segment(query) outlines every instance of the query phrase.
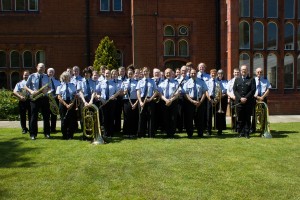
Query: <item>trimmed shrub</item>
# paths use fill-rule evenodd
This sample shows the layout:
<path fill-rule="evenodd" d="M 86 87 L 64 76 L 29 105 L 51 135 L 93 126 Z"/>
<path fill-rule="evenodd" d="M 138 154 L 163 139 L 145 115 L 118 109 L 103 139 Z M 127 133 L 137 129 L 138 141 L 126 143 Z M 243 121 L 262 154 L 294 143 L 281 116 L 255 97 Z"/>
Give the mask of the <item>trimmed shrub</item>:
<path fill-rule="evenodd" d="M 4 89 L 0 89 L 0 120 L 19 120 L 19 114 L 18 103 L 18 99 L 13 95 L 12 91 Z"/>

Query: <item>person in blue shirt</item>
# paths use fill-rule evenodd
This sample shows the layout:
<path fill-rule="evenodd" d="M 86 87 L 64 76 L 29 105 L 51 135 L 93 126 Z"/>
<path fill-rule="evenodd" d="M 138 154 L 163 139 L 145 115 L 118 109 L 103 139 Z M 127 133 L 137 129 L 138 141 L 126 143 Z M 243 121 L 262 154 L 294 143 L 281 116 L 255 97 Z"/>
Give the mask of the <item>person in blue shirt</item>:
<path fill-rule="evenodd" d="M 24 87 L 30 74 L 28 70 L 25 70 L 23 73 L 23 80 L 17 83 L 14 89 L 13 94 L 19 99 L 18 108 L 19 106 L 20 122 L 23 134 L 26 134 L 29 130 L 26 126 L 26 115 L 28 115 L 29 122 L 31 117 L 31 112 L 30 103 L 29 94 Z"/>

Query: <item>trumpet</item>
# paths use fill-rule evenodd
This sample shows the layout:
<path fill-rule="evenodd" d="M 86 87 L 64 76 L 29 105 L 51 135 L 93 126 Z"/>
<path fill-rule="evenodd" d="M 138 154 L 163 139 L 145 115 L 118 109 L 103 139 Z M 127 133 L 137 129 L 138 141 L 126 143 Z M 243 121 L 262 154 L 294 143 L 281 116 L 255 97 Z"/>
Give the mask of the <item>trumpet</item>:
<path fill-rule="evenodd" d="M 49 91 L 48 94 L 50 108 L 51 112 L 55 115 L 59 115 L 59 108 L 54 97 L 53 96 L 51 91 Z"/>
<path fill-rule="evenodd" d="M 38 90 L 33 94 L 30 95 L 30 99 L 33 101 L 35 101 L 41 97 L 44 96 L 43 90 L 47 87 L 49 87 L 47 86 L 51 83 L 49 82 L 46 84 Z"/>

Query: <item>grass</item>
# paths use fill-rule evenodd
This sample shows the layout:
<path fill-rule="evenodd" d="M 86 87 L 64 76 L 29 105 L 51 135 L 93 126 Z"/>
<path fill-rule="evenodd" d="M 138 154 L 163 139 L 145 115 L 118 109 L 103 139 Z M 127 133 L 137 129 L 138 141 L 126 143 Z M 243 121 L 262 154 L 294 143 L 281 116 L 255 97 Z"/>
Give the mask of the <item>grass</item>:
<path fill-rule="evenodd" d="M 300 142 L 300 123 L 271 124 L 273 139 L 263 139 L 254 134 L 251 139 L 237 138 L 229 129 L 223 137 L 212 136 L 201 139 L 195 137 L 191 139 L 186 138 L 186 134 L 179 134 L 177 139 L 166 139 L 162 138 L 150 139 L 146 138 L 134 140 L 124 139 L 115 137 L 110 144 L 94 146 L 85 141 L 80 141 L 80 134 L 76 134 L 75 139 L 70 141 L 61 140 L 61 133 L 54 134 L 51 140 L 44 139 L 41 133 L 36 141 L 31 141 L 28 135 L 22 135 L 19 129 L 0 129 L 0 199 L 164 199 L 300 199 Z"/>

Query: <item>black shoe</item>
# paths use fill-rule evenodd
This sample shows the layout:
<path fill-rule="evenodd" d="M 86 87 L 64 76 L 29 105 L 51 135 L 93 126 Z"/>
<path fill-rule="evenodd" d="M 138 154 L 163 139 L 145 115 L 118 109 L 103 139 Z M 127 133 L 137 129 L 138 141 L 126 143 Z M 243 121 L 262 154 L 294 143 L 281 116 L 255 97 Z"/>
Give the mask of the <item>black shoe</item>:
<path fill-rule="evenodd" d="M 48 135 L 45 135 L 45 138 L 50 139 L 50 135 L 46 134 Z"/>
<path fill-rule="evenodd" d="M 218 135 L 222 135 L 222 130 L 218 130 L 217 136 Z"/>
<path fill-rule="evenodd" d="M 249 134 L 245 134 L 245 138 L 249 139 L 250 138 Z"/>
<path fill-rule="evenodd" d="M 22 131 L 22 134 L 26 134 L 27 132 L 26 128 L 25 130 L 24 128 Z"/>
<path fill-rule="evenodd" d="M 31 136 L 30 138 L 31 140 L 35 140 L 37 139 L 33 136 Z"/>
<path fill-rule="evenodd" d="M 212 131 L 210 129 L 207 133 L 207 135 L 210 135 L 208 136 L 212 135 Z"/>

